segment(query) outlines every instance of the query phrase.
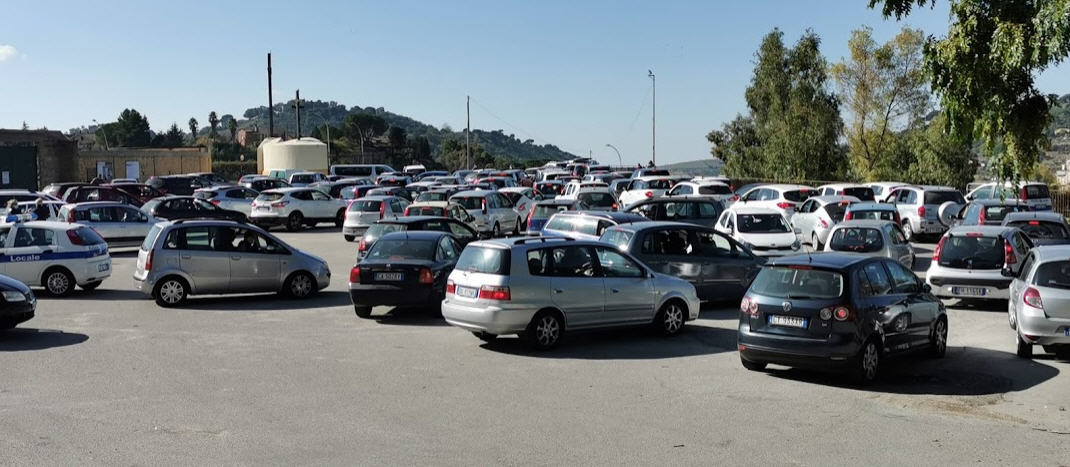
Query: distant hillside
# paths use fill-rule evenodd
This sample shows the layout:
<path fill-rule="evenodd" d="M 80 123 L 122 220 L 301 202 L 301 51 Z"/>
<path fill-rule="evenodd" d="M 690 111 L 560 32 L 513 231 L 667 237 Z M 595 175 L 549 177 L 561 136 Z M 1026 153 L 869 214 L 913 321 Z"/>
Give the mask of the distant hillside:
<path fill-rule="evenodd" d="M 438 158 L 442 140 L 452 137 L 464 141 L 464 131 L 454 131 L 448 127 L 438 128 L 406 116 L 387 111 L 382 107 L 377 108 L 356 106 L 349 108 L 336 102 L 304 101 L 302 113 L 302 134 L 309 135 L 316 126 L 323 127 L 325 120 L 333 127 L 340 127 L 344 119 L 351 113 L 369 113 L 383 118 L 389 125 L 404 129 L 409 137 L 428 137 L 433 157 Z M 478 143 L 492 156 L 506 157 L 522 161 L 529 160 L 562 160 L 578 157 L 551 144 L 536 144 L 533 139 L 521 140 L 510 134 L 505 134 L 503 130 L 490 130 L 472 129 L 472 143 Z M 285 131 L 289 135 L 296 135 L 296 116 L 291 102 L 275 104 L 275 132 Z M 246 110 L 238 121 L 240 128 L 247 128 L 255 125 L 266 133 L 268 125 L 268 114 L 267 105 Z"/>
<path fill-rule="evenodd" d="M 658 166 L 661 168 L 667 169 L 675 173 L 697 176 L 714 176 L 721 175 L 723 167 L 723 162 L 715 158 L 708 158 L 691 161 Z"/>

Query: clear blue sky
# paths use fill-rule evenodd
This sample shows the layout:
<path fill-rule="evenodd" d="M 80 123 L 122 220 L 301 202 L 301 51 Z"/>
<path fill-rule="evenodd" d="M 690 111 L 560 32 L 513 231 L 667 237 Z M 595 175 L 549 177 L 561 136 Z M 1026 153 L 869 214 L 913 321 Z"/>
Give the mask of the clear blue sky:
<path fill-rule="evenodd" d="M 793 43 L 806 28 L 812 28 L 823 38 L 822 50 L 831 62 L 844 56 L 851 29 L 870 24 L 881 42 L 893 36 L 902 26 L 865 7 L 866 0 L 818 1 L 549 1 L 205 2 L 114 1 L 90 3 L 0 0 L 7 5 L 0 20 L 0 128 L 18 128 L 22 122 L 61 130 L 115 118 L 125 106 L 146 113 L 155 131 L 177 122 L 183 129 L 192 115 L 205 125 L 210 110 L 238 115 L 247 108 L 266 104 L 265 52 L 273 51 L 275 101 L 290 98 L 298 87 L 304 98 L 338 101 L 347 105 L 380 106 L 434 125 L 465 126 L 465 94 L 472 95 L 472 127 L 507 131 L 584 155 L 589 149 L 606 163 L 616 158 L 606 143 L 620 147 L 627 164 L 650 159 L 650 68 L 657 74 L 658 162 L 675 162 L 709 157 L 705 134 L 744 109 L 743 92 L 751 76 L 754 53 L 763 35 L 776 26 L 785 31 L 786 40 Z M 905 23 L 939 36 L 947 29 L 947 0 L 938 0 L 937 9 L 916 11 Z M 1044 72 L 1038 83 L 1044 92 L 1070 93 L 1070 66 Z"/>

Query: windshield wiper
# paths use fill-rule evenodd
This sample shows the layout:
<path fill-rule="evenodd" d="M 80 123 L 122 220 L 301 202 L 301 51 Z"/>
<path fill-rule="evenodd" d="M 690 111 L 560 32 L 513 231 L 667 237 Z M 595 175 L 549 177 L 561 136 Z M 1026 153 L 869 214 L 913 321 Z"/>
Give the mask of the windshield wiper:
<path fill-rule="evenodd" d="M 798 295 L 790 294 L 789 293 L 788 298 L 795 299 L 813 299 L 814 297 L 807 295 Z"/>

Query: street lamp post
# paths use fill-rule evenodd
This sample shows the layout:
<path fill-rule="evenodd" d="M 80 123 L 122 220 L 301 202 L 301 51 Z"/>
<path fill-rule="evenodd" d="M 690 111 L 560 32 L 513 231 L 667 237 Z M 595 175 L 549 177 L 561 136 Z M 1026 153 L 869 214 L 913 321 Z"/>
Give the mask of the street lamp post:
<path fill-rule="evenodd" d="M 92 119 L 93 123 L 100 127 L 100 129 L 104 137 L 105 141 L 105 149 L 106 151 L 110 149 L 110 145 L 109 145 L 107 137 L 106 130 L 104 126 L 99 124 L 96 119 Z"/>
<path fill-rule="evenodd" d="M 656 94 L 656 82 L 655 75 L 652 70 L 648 70 L 648 75 L 652 81 L 652 157 L 651 162 L 656 168 Z"/>
<path fill-rule="evenodd" d="M 608 143 L 604 145 L 614 150 L 616 153 L 618 157 L 619 166 L 622 168 L 624 167 L 623 164 L 621 154 L 619 150 L 614 146 Z"/>

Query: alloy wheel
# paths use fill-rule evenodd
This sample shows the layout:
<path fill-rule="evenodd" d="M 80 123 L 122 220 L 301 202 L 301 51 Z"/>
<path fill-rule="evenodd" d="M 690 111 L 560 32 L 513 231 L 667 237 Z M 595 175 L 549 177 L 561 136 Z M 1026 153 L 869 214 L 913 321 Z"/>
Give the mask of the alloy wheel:
<path fill-rule="evenodd" d="M 865 380 L 870 381 L 875 379 L 879 362 L 879 353 L 876 344 L 871 341 L 866 344 L 862 358 L 862 369 Z"/>
<path fill-rule="evenodd" d="M 182 301 L 185 294 L 184 287 L 181 283 L 176 280 L 169 280 L 161 285 L 159 293 L 161 300 L 170 304 L 176 304 Z"/>
<path fill-rule="evenodd" d="M 674 334 L 680 330 L 683 324 L 683 310 L 678 304 L 670 304 L 665 308 L 663 322 L 664 329 L 667 334 Z"/>
<path fill-rule="evenodd" d="M 69 279 L 65 273 L 57 271 L 50 274 L 48 277 L 46 282 L 49 292 L 55 295 L 63 295 L 70 289 L 71 285 Z"/>
<path fill-rule="evenodd" d="M 945 351 L 946 347 L 947 339 L 947 323 L 943 320 L 939 320 L 936 325 L 935 336 L 935 345 L 937 353 L 941 354 Z"/>
<path fill-rule="evenodd" d="M 560 336 L 560 326 L 556 317 L 552 315 L 545 315 L 538 322 L 535 329 L 536 339 L 539 344 L 544 347 L 548 347 L 554 345 Z"/>
<path fill-rule="evenodd" d="M 292 279 L 290 288 L 292 296 L 300 298 L 308 295 L 312 288 L 312 283 L 310 278 L 304 274 L 299 274 Z"/>

